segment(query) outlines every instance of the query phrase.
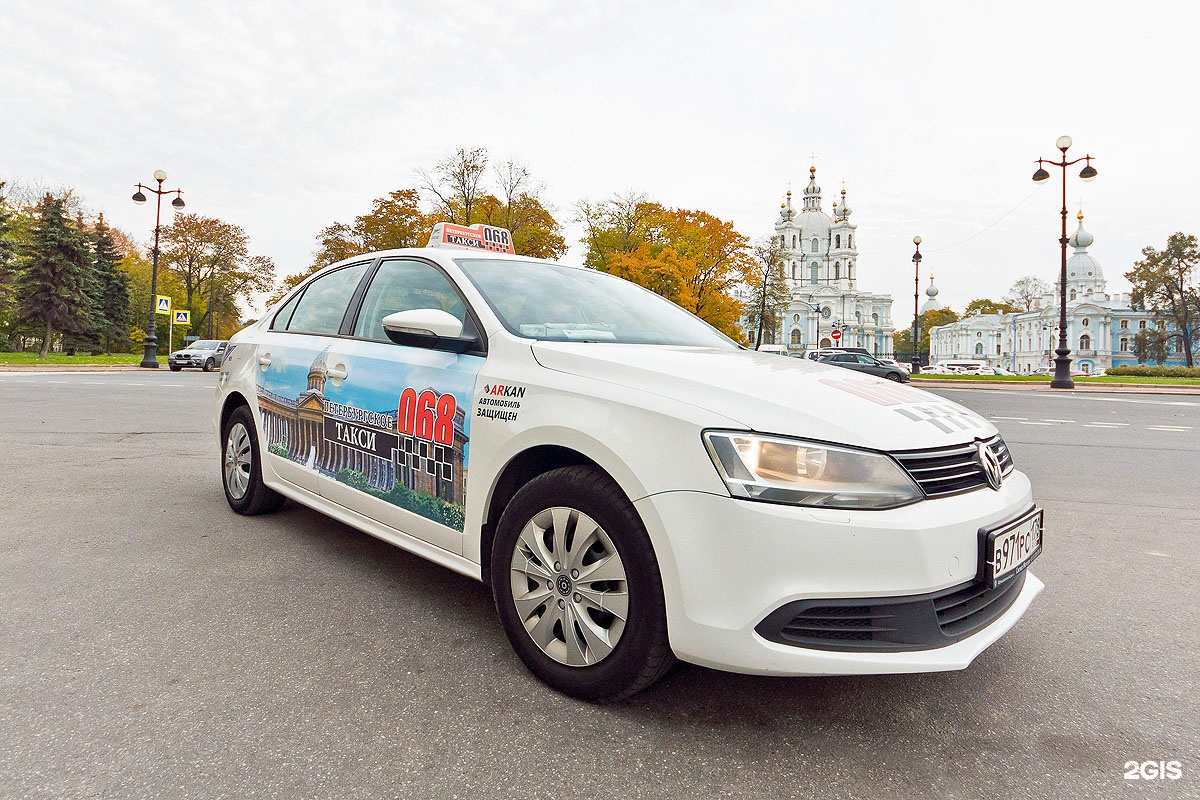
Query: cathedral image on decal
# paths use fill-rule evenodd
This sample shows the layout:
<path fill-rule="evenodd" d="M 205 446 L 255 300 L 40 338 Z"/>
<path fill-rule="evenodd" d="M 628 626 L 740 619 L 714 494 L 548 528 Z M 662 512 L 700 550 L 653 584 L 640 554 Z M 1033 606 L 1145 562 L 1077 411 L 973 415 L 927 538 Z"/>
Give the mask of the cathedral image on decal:
<path fill-rule="evenodd" d="M 308 370 L 306 389 L 295 398 L 287 397 L 259 383 L 257 392 L 267 452 L 305 465 L 326 476 L 458 530 L 462 530 L 468 427 L 463 405 L 451 392 L 439 393 L 433 387 L 411 387 L 404 390 L 390 409 L 364 409 L 347 397 L 348 402 L 336 402 L 325 395 L 329 374 L 326 350 L 321 352 Z"/>

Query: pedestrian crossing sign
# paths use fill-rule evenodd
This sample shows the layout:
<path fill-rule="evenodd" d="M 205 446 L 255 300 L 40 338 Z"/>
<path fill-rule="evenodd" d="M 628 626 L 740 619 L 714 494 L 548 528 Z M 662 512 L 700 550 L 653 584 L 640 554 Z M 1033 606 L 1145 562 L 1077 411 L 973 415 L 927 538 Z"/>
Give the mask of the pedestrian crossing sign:
<path fill-rule="evenodd" d="M 182 311 L 174 311 L 174 324 L 181 325 L 190 325 L 190 311 L 184 310 Z"/>
<path fill-rule="evenodd" d="M 171 314 L 171 298 L 168 296 L 157 295 L 156 298 L 156 312 L 160 314 Z"/>

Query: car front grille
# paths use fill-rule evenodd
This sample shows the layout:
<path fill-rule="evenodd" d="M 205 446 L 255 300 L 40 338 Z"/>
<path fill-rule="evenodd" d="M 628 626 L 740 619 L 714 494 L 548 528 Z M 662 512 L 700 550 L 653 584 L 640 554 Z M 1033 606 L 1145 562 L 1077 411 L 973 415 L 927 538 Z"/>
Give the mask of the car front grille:
<path fill-rule="evenodd" d="M 951 593 L 934 599 L 933 603 L 939 626 L 944 634 L 953 638 L 965 637 L 981 629 L 998 617 L 1012 604 L 1024 583 L 1024 572 L 991 590 L 981 581 L 975 581 Z"/>
<path fill-rule="evenodd" d="M 975 580 L 931 594 L 899 597 L 811 600 L 794 601 L 772 612 L 755 629 L 758 634 L 775 643 L 812 649 L 845 652 L 889 652 L 931 649 L 952 644 L 981 631 L 1000 617 L 1015 602 L 1025 582 L 1023 571 L 996 588 L 988 590 L 982 581 Z"/>
<path fill-rule="evenodd" d="M 895 452 L 891 453 L 919 486 L 928 498 L 944 497 L 971 491 L 987 486 L 987 477 L 979 460 L 976 444 L 971 443 L 947 447 Z M 997 434 L 985 443 L 999 459 L 1003 474 L 1006 478 L 1014 469 L 1012 457 L 1001 436 Z"/>

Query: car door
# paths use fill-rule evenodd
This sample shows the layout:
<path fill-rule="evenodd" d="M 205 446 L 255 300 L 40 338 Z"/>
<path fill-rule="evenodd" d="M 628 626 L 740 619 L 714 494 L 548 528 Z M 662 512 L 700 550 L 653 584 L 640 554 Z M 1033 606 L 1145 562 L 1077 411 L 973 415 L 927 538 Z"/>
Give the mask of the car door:
<path fill-rule="evenodd" d="M 256 393 L 263 458 L 280 478 L 312 493 L 319 493 L 319 481 L 324 443 L 324 386 L 328 378 L 327 353 L 339 335 L 350 305 L 372 262 L 365 261 L 327 272 L 313 280 L 281 307 L 257 344 L 254 356 L 257 360 Z"/>
<path fill-rule="evenodd" d="M 324 448 L 318 460 L 321 494 L 331 501 L 391 528 L 457 554 L 462 553 L 470 417 L 477 377 L 485 360 L 486 345 L 473 312 L 446 273 L 433 262 L 411 258 L 386 258 L 376 266 L 343 335 L 325 353 L 324 414 Z M 479 345 L 464 353 L 391 342 L 381 321 L 392 313 L 431 308 L 446 312 L 463 324 L 464 335 L 476 337 Z"/>

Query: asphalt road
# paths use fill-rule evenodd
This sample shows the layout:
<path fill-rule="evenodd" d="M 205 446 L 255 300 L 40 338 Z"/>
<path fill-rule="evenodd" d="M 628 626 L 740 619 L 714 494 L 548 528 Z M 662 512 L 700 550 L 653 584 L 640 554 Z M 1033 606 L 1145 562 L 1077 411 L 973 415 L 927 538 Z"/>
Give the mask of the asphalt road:
<path fill-rule="evenodd" d="M 209 421 L 214 375 L 163 372 L 0 374 L 0 466 L 0 798 L 684 797 L 1043 798 L 1200 796 L 1200 609 L 1196 576 L 1200 569 L 1200 397 L 1110 396 L 939 389 L 995 420 L 1047 511 L 1046 550 L 1033 569 L 1049 586 L 1018 626 L 962 673 L 857 678 L 768 679 L 679 665 L 660 683 L 621 706 L 591 706 L 557 695 L 528 675 L 506 645 L 486 588 L 290 503 L 277 515 L 246 520 L 228 510 L 219 484 L 217 445 Z M 1180 761 L 1180 779 L 1126 779 L 1127 762 Z"/>

